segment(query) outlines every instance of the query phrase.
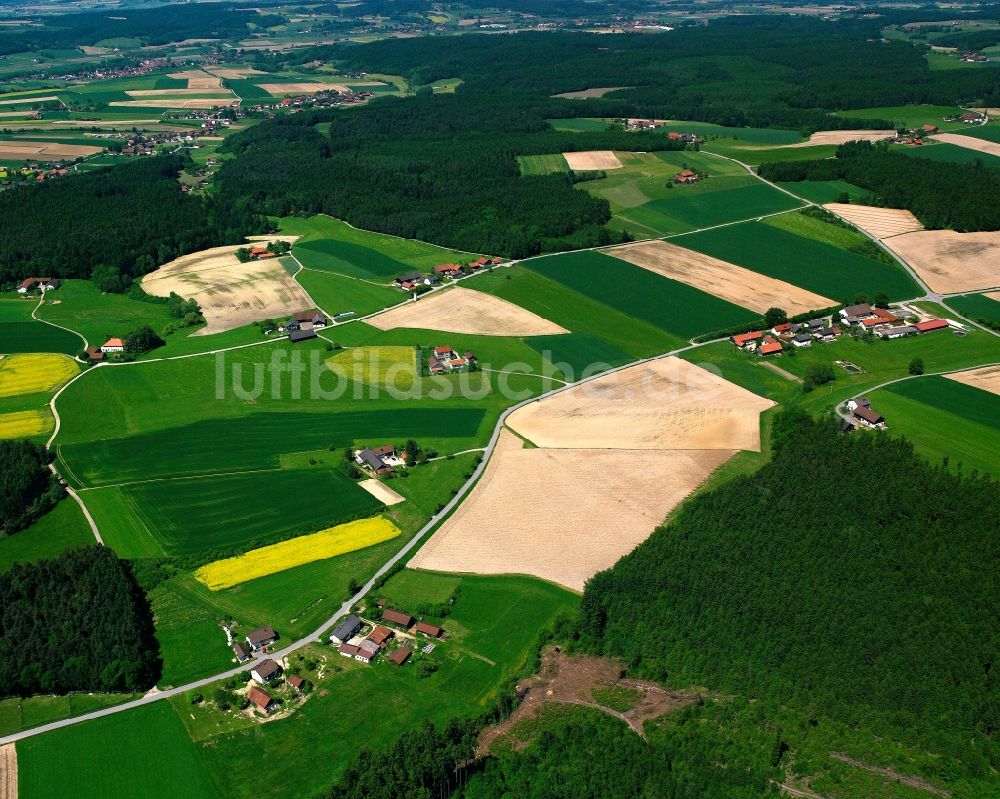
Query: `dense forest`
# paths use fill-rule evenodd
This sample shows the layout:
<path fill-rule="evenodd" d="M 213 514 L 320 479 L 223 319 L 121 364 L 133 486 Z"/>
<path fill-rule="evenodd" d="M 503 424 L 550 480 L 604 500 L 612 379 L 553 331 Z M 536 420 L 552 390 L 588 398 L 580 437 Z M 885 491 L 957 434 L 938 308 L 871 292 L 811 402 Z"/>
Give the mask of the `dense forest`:
<path fill-rule="evenodd" d="M 890 151 L 885 144 L 860 141 L 846 143 L 838 148 L 836 159 L 766 163 L 759 167 L 760 175 L 772 181 L 844 180 L 871 191 L 879 205 L 910 210 L 926 227 L 934 229 L 948 228 L 960 231 L 1000 230 L 1000 204 L 983 201 L 987 197 L 1000 197 L 1000 170 L 983 167 L 981 163 L 957 164 L 912 157 L 903 153 Z"/>
<path fill-rule="evenodd" d="M 0 440 L 0 463 L 3 467 L 0 471 L 0 534 L 10 534 L 27 526 L 51 508 L 64 492 L 47 466 L 51 458 L 44 447 L 27 439 Z"/>
<path fill-rule="evenodd" d="M 117 557 L 111 549 L 97 546 L 72 550 L 57 558 L 28 565 L 16 564 L 0 577 L 0 697 L 80 691 L 144 691 L 154 685 L 160 674 L 159 651 L 148 601 L 137 585 L 128 564 Z"/>
<path fill-rule="evenodd" d="M 644 150 L 681 149 L 684 145 L 660 135 L 611 130 L 597 133 L 563 133 L 552 130 L 544 118 L 553 111 L 573 103 L 523 97 L 523 102 L 498 105 L 496 95 L 467 93 L 460 95 L 427 95 L 405 100 L 388 98 L 348 113 L 335 110 L 300 114 L 268 120 L 226 140 L 225 148 L 239 157 L 226 161 L 217 176 L 220 200 L 246 205 L 269 215 L 323 212 L 346 220 L 359 227 L 469 250 L 523 257 L 546 251 L 601 245 L 613 241 L 602 225 L 611 217 L 608 202 L 573 188 L 573 177 L 567 174 L 521 177 L 516 156 L 593 149 Z"/>
<path fill-rule="evenodd" d="M 470 36 L 379 41 L 363 46 L 310 47 L 286 57 L 292 62 L 303 63 L 319 58 L 341 62 L 347 68 L 404 75 L 416 86 L 445 78 L 462 77 L 460 91 L 547 95 L 596 87 L 627 87 L 598 98 L 576 101 L 578 116 L 635 116 L 706 121 L 732 126 L 779 127 L 805 130 L 892 126 L 888 120 L 861 120 L 830 116 L 828 111 L 909 103 L 955 103 L 972 97 L 1000 105 L 1000 84 L 990 70 L 930 70 L 921 52 L 907 42 L 884 42 L 866 35 L 857 22 L 835 23 L 797 18 L 770 16 L 713 20 L 712 24 L 659 35 L 625 34 L 615 36 L 611 47 L 607 36 L 569 32 L 521 33 L 516 36 Z"/>
<path fill-rule="evenodd" d="M 0 37 L 0 55 L 38 49 L 71 48 L 113 38 L 139 38 L 151 46 L 197 38 L 225 38 L 247 35 L 251 30 L 248 25 L 263 28 L 280 24 L 285 21 L 283 17 L 273 14 L 258 14 L 255 10 L 230 3 L 172 4 L 158 8 L 118 10 L 112 13 L 90 11 L 44 17 L 41 25 L 24 27 Z"/>
<path fill-rule="evenodd" d="M 245 210 L 240 202 L 221 204 L 184 194 L 176 177 L 186 162 L 178 156 L 165 156 L 132 160 L 123 165 L 72 175 L 58 180 L 11 189 L 0 194 L 0 284 L 36 275 L 69 278 L 89 278 L 95 265 L 108 265 L 129 276 L 141 275 L 179 255 L 211 246 L 242 243 L 244 234 L 262 231 L 266 221 Z"/>
<path fill-rule="evenodd" d="M 751 476 L 733 481 L 686 503 L 677 517 L 613 567 L 588 581 L 582 603 L 581 639 L 590 650 L 620 657 L 634 673 L 677 685 L 696 684 L 779 700 L 853 723 L 864 723 L 964 762 L 973 774 L 1000 763 L 995 735 L 1000 725 L 1000 690 L 994 666 L 1000 643 L 1000 608 L 996 588 L 1000 563 L 1000 484 L 976 473 L 954 477 L 945 465 L 932 466 L 916 456 L 908 442 L 882 435 L 841 436 L 833 423 L 788 411 L 775 419 L 773 461 Z"/>

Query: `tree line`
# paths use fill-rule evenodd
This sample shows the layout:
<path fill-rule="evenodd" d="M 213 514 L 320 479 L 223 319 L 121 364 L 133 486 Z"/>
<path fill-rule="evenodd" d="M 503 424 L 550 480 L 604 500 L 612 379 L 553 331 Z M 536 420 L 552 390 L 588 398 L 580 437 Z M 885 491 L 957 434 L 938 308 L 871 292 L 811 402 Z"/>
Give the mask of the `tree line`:
<path fill-rule="evenodd" d="M 927 228 L 966 231 L 1000 230 L 1000 203 L 985 202 L 983 198 L 1000 196 L 1000 170 L 985 167 L 978 161 L 967 164 L 945 163 L 892 151 L 883 143 L 857 141 L 839 145 L 834 159 L 764 163 L 759 168 L 759 174 L 769 180 L 786 182 L 844 180 L 870 191 L 876 203 L 883 206 L 909 209 Z"/>
<path fill-rule="evenodd" d="M 138 277 L 185 253 L 219 245 L 241 243 L 245 234 L 266 230 L 266 221 L 238 201 L 222 204 L 183 193 L 177 177 L 188 161 L 182 156 L 169 155 L 130 160 L 125 164 L 67 176 L 58 180 L 0 191 L 0 283 L 10 283 L 32 275 L 68 278 L 89 278 L 99 266 L 101 280 L 114 281 L 115 276 Z M 128 284 L 118 277 L 122 289 Z"/>
<path fill-rule="evenodd" d="M 43 446 L 28 439 L 0 440 L 0 463 L 4 464 L 0 472 L 0 534 L 11 534 L 26 527 L 50 509 L 64 493 L 55 477 L 47 467 L 51 458 Z"/>
<path fill-rule="evenodd" d="M 0 697 L 80 691 L 135 692 L 149 690 L 160 676 L 161 665 L 149 602 L 136 583 L 127 562 L 120 560 L 110 548 L 96 546 L 70 550 L 57 558 L 27 565 L 17 564 L 0 576 Z"/>

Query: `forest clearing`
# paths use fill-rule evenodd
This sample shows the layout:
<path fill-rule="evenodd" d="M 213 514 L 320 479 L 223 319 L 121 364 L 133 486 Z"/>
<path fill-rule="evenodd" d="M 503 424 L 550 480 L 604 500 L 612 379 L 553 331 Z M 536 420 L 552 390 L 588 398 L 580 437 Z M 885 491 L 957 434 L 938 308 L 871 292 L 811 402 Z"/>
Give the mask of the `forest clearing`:
<path fill-rule="evenodd" d="M 622 168 L 622 164 L 615 153 L 610 150 L 606 151 L 564 152 L 563 156 L 572 171 L 588 171 L 614 169 Z"/>
<path fill-rule="evenodd" d="M 458 333 L 500 336 L 530 336 L 568 333 L 566 329 L 513 303 L 479 291 L 458 286 L 435 293 L 430 296 L 389 310 L 369 319 L 368 323 L 381 330 L 401 328 L 416 328 Z"/>
<path fill-rule="evenodd" d="M 784 281 L 773 278 L 693 250 L 660 240 L 655 240 L 611 248 L 602 252 L 668 278 L 682 282 L 737 305 L 762 313 L 775 306 L 785 309 L 792 315 L 832 306 L 834 301 Z"/>
<path fill-rule="evenodd" d="M 468 497 L 409 562 L 412 568 L 484 574 L 523 574 L 535 576 L 580 592 L 590 576 L 611 565 L 647 538 L 664 517 L 733 454 L 733 450 L 657 451 L 640 453 L 629 449 L 558 449 L 524 448 L 521 438 L 504 429 L 482 478 Z"/>
<path fill-rule="evenodd" d="M 508 417 L 507 426 L 539 447 L 653 450 L 691 449 L 760 450 L 759 414 L 776 404 L 726 380 L 714 373 L 676 357 L 671 356 L 609 374 L 520 408 Z"/>
<path fill-rule="evenodd" d="M 143 289 L 152 295 L 167 296 L 172 292 L 197 300 L 208 325 L 193 335 L 207 335 L 237 328 L 261 319 L 283 316 L 310 308 L 313 304 L 305 292 L 276 259 L 241 263 L 235 253 L 242 245 L 211 248 L 181 257 L 146 275 L 142 280 Z M 295 237 L 279 237 L 284 241 Z"/>

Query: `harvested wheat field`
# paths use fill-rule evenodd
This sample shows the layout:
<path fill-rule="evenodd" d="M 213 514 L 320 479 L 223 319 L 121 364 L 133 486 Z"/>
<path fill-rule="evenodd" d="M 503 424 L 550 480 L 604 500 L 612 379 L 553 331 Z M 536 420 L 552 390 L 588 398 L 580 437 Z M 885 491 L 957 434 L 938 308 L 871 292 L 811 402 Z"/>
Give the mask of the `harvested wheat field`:
<path fill-rule="evenodd" d="M 6 140 L 0 142 L 0 159 L 7 160 L 18 160 L 40 158 L 47 159 L 74 158 L 92 155 L 101 152 L 104 148 L 99 146 L 66 144 L 56 142 L 46 141 Z"/>
<path fill-rule="evenodd" d="M 341 84 L 337 84 L 293 82 L 285 82 L 283 83 L 275 83 L 259 84 L 260 88 L 275 96 L 311 94 L 326 90 L 333 90 L 342 93 L 349 93 L 351 90 L 345 85 Z"/>
<path fill-rule="evenodd" d="M 657 240 L 604 249 L 604 253 L 665 277 L 681 282 L 745 308 L 762 313 L 775 306 L 785 308 L 793 315 L 834 305 L 834 301 L 791 284 L 677 245 Z"/>
<path fill-rule="evenodd" d="M 16 749 L 14 744 L 0 745 L 0 799 L 18 799 L 18 766 Z"/>
<path fill-rule="evenodd" d="M 443 291 L 433 292 L 429 297 L 394 308 L 366 320 L 371 325 L 381 330 L 400 328 L 418 328 L 458 333 L 505 336 L 528 336 L 567 333 L 566 329 L 510 302 L 482 292 L 457 286 Z"/>
<path fill-rule="evenodd" d="M 174 88 L 172 89 L 130 90 L 125 92 L 130 96 L 136 98 L 181 97 L 204 97 L 207 95 L 211 95 L 223 97 L 234 98 L 234 95 L 223 89 L 218 88 L 214 91 L 205 89 L 191 88 Z"/>
<path fill-rule="evenodd" d="M 971 370 L 944 375 L 950 379 L 1000 396 L 1000 366 L 993 365 Z"/>
<path fill-rule="evenodd" d="M 266 73 L 249 67 L 208 67 L 205 71 L 212 75 L 216 76 L 223 79 L 242 79 L 254 75 L 260 75 Z"/>
<path fill-rule="evenodd" d="M 58 96 L 51 95 L 49 96 L 36 96 L 16 98 L 4 100 L 0 100 L 0 106 L 9 105 L 35 103 L 43 103 L 61 100 Z"/>
<path fill-rule="evenodd" d="M 179 98 L 175 100 L 158 98 L 138 100 L 120 101 L 113 101 L 109 103 L 110 106 L 129 108 L 208 109 L 219 107 L 238 104 L 238 99 L 233 96 L 227 96 L 222 98 Z"/>
<path fill-rule="evenodd" d="M 169 77 L 177 79 L 187 80 L 187 89 L 217 89 L 221 88 L 221 81 L 219 77 L 208 73 L 199 69 L 194 69 L 170 74 Z"/>
<path fill-rule="evenodd" d="M 819 131 L 812 134 L 807 141 L 777 147 L 773 149 L 784 148 L 797 148 L 824 145 L 839 145 L 851 141 L 863 140 L 870 141 L 877 141 L 897 134 L 895 130 L 865 130 L 845 130 Z"/>
<path fill-rule="evenodd" d="M 609 567 L 647 538 L 656 526 L 716 468 L 732 456 L 732 450 L 635 452 L 630 450 L 558 449 L 523 449 L 521 439 L 504 429 L 486 471 L 474 490 L 409 563 L 410 567 L 442 571 L 493 574 L 515 573 L 532 575 L 580 592 L 590 576 Z"/>
<path fill-rule="evenodd" d="M 562 153 L 571 170 L 577 171 L 608 170 L 622 168 L 622 164 L 616 155 L 611 151 L 588 151 L 584 152 L 574 152 Z"/>
<path fill-rule="evenodd" d="M 1000 231 L 961 233 L 950 230 L 936 230 L 909 233 L 892 238 L 888 243 L 895 252 L 913 268 L 932 291 L 942 293 L 968 292 L 1000 286 Z"/>
<path fill-rule="evenodd" d="M 759 414 L 776 404 L 725 380 L 714 373 L 676 357 L 670 356 L 609 374 L 537 401 L 515 411 L 506 420 L 510 428 L 539 447 L 648 450 L 685 449 L 760 450 Z"/>
<path fill-rule="evenodd" d="M 149 294 L 167 297 L 171 291 L 199 301 L 208 326 L 192 335 L 206 335 L 236 328 L 263 319 L 280 317 L 315 306 L 298 283 L 286 272 L 277 259 L 240 263 L 235 254 L 239 245 L 215 248 L 183 256 L 161 267 L 143 278 L 142 286 Z M 281 236 L 273 238 L 291 241 L 296 237 Z"/>
<path fill-rule="evenodd" d="M 398 504 L 406 500 L 405 498 L 390 487 L 381 481 L 376 479 L 366 479 L 357 483 L 358 486 L 368 492 L 378 500 L 387 506 Z"/>
<path fill-rule="evenodd" d="M 991 155 L 1000 156 L 1000 143 L 993 142 L 986 140 L 960 134 L 946 133 L 940 133 L 930 137 L 942 142 L 951 144 L 976 151 L 986 153 Z"/>
<path fill-rule="evenodd" d="M 822 206 L 827 210 L 846 220 L 875 238 L 880 239 L 898 236 L 907 233 L 925 230 L 921 222 L 908 210 L 838 203 L 829 203 Z"/>

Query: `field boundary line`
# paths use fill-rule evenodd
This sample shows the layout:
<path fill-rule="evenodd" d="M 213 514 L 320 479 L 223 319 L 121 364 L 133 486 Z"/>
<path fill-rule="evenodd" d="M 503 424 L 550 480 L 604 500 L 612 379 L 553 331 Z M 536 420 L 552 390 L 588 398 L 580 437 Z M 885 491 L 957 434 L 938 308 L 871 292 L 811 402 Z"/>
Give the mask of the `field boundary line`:
<path fill-rule="evenodd" d="M 45 296 L 45 292 L 42 293 L 38 303 L 32 311 L 31 318 L 40 322 L 71 333 L 80 338 L 83 342 L 83 349 L 85 350 L 89 347 L 89 342 L 83 334 L 78 331 L 40 317 L 36 315 L 38 311 L 44 304 Z M 86 363 L 82 361 L 76 356 L 68 356 L 81 363 Z"/>
<path fill-rule="evenodd" d="M 233 476 L 239 476 L 249 474 L 283 471 L 282 466 L 275 467 L 222 472 L 213 472 L 190 475 L 158 477 L 110 484 L 80 487 L 79 491 L 96 491 L 111 488 L 120 488 L 152 483 L 188 480 L 196 480 L 206 478 Z M 64 459 L 62 459 L 63 464 L 69 468 Z"/>

